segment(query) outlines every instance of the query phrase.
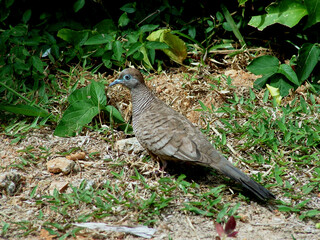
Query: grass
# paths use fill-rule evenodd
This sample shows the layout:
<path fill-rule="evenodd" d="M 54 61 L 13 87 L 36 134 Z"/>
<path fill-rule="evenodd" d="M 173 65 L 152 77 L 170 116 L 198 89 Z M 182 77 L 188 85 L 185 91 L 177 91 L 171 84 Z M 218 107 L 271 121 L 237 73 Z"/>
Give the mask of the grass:
<path fill-rule="evenodd" d="M 319 221 L 320 211 L 311 204 L 313 198 L 317 198 L 320 190 L 320 165 L 319 156 L 320 130 L 319 117 L 320 109 L 319 98 L 311 93 L 292 94 L 291 99 L 285 99 L 281 106 L 276 106 L 274 100 L 268 97 L 268 92 L 262 93 L 250 89 L 240 93 L 232 84 L 232 78 L 215 79 L 217 84 L 211 84 L 212 91 L 228 90 L 223 104 L 218 107 L 206 106 L 202 101 L 198 110 L 207 127 L 202 130 L 211 139 L 214 146 L 227 156 L 231 156 L 241 168 L 250 171 L 250 176 L 268 188 L 278 197 L 275 203 L 276 210 L 289 214 L 296 214 L 303 220 Z M 228 201 L 230 194 L 226 189 L 226 184 L 207 185 L 201 181 L 193 181 L 180 170 L 179 174 L 166 176 L 156 173 L 156 164 L 148 158 L 132 160 L 133 156 L 125 155 L 115 158 L 106 158 L 104 161 L 107 171 L 102 174 L 102 179 L 86 178 L 79 184 L 70 184 L 68 191 L 64 192 L 55 191 L 51 194 L 44 194 L 38 184 L 29 189 L 29 196 L 24 196 L 36 213 L 33 218 L 13 221 L 3 215 L 0 216 L 1 236 L 6 237 L 11 236 L 20 237 L 36 234 L 40 227 L 61 239 L 76 235 L 81 229 L 71 223 L 92 221 L 117 222 L 124 218 L 129 223 L 153 226 L 163 219 L 163 214 L 172 211 L 200 215 L 221 223 L 230 216 L 235 216 L 242 202 L 247 202 L 251 200 L 239 192 L 232 194 L 236 201 Z M 21 169 L 27 172 L 44 163 L 49 157 L 58 153 L 49 148 L 38 146 L 30 146 L 20 150 L 21 156 L 14 164 L 8 165 L 6 169 Z M 76 150 L 83 150 L 69 145 L 60 155 Z M 115 139 L 113 130 L 111 134 L 104 136 L 107 143 Z M 12 126 L 12 129 L 24 127 L 25 122 Z M 90 161 L 97 161 L 96 152 L 90 156 Z M 17 137 L 16 131 L 12 136 Z"/>
<path fill-rule="evenodd" d="M 279 106 L 274 107 L 275 103 L 264 96 L 263 98 L 257 97 L 254 92 L 250 89 L 246 97 L 242 96 L 238 96 L 235 91 L 233 96 L 229 98 L 225 104 L 217 109 L 213 107 L 210 108 L 201 103 L 202 108 L 198 110 L 204 112 L 203 117 L 207 124 L 207 129 L 214 127 L 220 132 L 222 137 L 214 135 L 211 136 L 214 144 L 223 152 L 229 155 L 234 153 L 226 146 L 226 142 L 234 141 L 235 149 L 239 159 L 246 164 L 251 165 L 259 164 L 258 173 L 251 176 L 258 182 L 268 182 L 267 187 L 269 186 L 276 195 L 283 195 L 287 200 L 277 200 L 277 206 L 279 211 L 295 213 L 299 214 L 300 219 L 317 216 L 319 219 L 320 211 L 316 209 L 311 209 L 307 206 L 311 196 L 316 197 L 316 193 L 319 193 L 320 187 L 319 177 L 320 165 L 319 158 L 320 152 L 318 147 L 320 143 L 320 121 L 319 123 L 320 105 L 315 99 L 319 98 L 311 93 L 307 93 L 302 96 L 294 94 L 293 99 Z M 219 118 L 215 119 L 218 114 Z"/>

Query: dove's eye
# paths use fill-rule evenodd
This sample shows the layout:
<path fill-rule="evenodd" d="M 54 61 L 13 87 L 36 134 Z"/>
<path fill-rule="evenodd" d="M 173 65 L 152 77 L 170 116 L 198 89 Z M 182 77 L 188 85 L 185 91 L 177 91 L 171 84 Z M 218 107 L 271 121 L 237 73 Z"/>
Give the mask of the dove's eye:
<path fill-rule="evenodd" d="M 130 80 L 131 79 L 131 75 L 127 74 L 129 75 L 125 75 L 124 78 L 126 80 Z"/>

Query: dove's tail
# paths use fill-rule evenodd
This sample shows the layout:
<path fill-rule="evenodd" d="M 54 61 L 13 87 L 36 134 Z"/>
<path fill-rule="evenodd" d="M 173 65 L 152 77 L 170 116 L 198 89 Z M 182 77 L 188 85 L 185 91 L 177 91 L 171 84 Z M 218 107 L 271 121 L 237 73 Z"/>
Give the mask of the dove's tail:
<path fill-rule="evenodd" d="M 255 194 L 258 198 L 262 200 L 275 199 L 276 197 L 270 192 L 265 188 L 253 180 L 251 178 L 228 162 L 219 168 L 220 171 L 232 179 L 240 183 L 248 190 Z"/>

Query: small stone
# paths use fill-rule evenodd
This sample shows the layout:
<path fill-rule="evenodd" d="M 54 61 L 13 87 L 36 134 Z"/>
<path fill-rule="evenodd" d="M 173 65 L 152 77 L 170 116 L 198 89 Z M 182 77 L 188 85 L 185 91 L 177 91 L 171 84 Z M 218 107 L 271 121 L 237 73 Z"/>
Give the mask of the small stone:
<path fill-rule="evenodd" d="M 141 146 L 136 137 L 132 137 L 134 138 L 131 138 L 119 140 L 115 143 L 115 148 L 120 151 L 131 153 L 139 153 L 145 150 L 144 149 L 142 146 Z"/>
<path fill-rule="evenodd" d="M 47 162 L 47 170 L 52 173 L 62 173 L 66 174 L 70 173 L 73 168 L 74 168 L 75 164 L 75 162 L 66 158 L 62 157 L 58 157 L 56 158 L 51 160 Z"/>

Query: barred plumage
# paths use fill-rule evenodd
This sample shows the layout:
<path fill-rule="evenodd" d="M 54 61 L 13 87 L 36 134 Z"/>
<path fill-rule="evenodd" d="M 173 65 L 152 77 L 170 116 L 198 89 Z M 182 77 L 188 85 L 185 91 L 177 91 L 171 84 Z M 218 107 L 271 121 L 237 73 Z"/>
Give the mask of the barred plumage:
<path fill-rule="evenodd" d="M 247 189 L 256 195 L 259 199 L 266 200 L 276 197 L 262 186 L 254 181 L 245 174 L 235 167 L 213 147 L 204 134 L 197 128 L 185 117 L 181 114 L 175 111 L 160 100 L 146 87 L 143 77 L 139 71 L 135 69 L 125 69 L 120 75 L 118 79 L 111 83 L 110 86 L 120 83 L 127 87 L 131 90 L 132 104 L 133 111 L 132 120 L 134 132 L 141 145 L 148 150 L 151 156 L 156 156 L 163 161 L 173 160 L 178 161 L 184 161 L 211 167 L 217 170 L 242 184 Z"/>

